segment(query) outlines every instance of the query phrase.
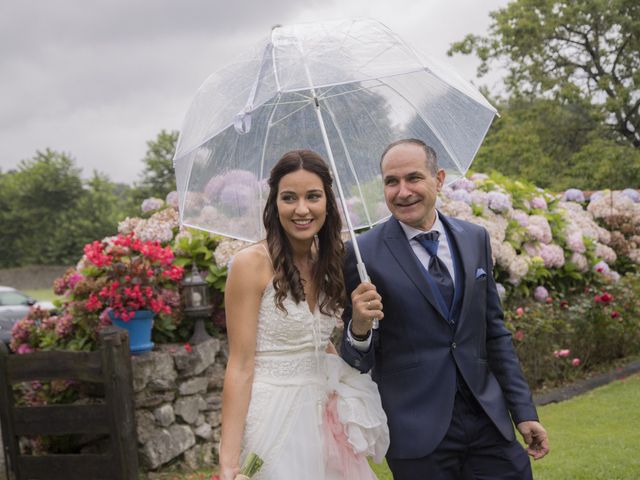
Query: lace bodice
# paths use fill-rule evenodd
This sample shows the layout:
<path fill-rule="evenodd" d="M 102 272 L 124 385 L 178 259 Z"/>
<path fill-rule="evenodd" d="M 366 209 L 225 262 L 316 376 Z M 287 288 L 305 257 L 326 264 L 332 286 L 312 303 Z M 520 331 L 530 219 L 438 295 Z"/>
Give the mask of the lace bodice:
<path fill-rule="evenodd" d="M 255 374 L 258 379 L 265 377 L 284 380 L 299 377 L 307 378 L 323 371 L 325 349 L 336 323 L 336 317 L 322 314 L 317 306 L 314 314 L 310 311 L 307 302 L 303 301 L 298 304 L 289 296 L 283 302 L 288 313 L 279 310 L 275 303 L 275 289 L 270 281 L 264 292 L 259 312 L 257 332 L 255 367 Z"/>

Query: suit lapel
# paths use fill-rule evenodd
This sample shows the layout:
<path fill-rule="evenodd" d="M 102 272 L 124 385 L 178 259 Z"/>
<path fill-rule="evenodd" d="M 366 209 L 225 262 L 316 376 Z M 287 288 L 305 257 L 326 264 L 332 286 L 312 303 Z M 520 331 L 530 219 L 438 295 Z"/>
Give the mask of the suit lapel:
<path fill-rule="evenodd" d="M 385 235 L 384 240 L 391 253 L 410 279 L 421 293 L 441 315 L 446 320 L 449 316 L 443 307 L 438 301 L 430 285 L 422 271 L 422 267 L 416 257 L 403 230 L 399 223 L 395 218 L 391 217 L 387 222 L 385 226 Z"/>

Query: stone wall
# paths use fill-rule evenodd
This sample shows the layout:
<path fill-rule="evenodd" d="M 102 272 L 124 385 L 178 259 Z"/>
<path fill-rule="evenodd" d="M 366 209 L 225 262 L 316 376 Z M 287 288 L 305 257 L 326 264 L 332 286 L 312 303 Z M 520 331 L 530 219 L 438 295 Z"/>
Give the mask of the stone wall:
<path fill-rule="evenodd" d="M 69 267 L 67 266 L 30 266 L 25 267 L 6 269 L 0 269 L 0 285 L 13 287 L 21 290 L 28 289 L 51 289 L 53 285 L 53 281 L 64 274 Z"/>
<path fill-rule="evenodd" d="M 211 339 L 198 345 L 161 345 L 151 352 L 132 357 L 134 399 L 135 403 L 140 465 L 141 469 L 152 471 L 161 469 L 168 464 L 181 465 L 190 470 L 217 465 L 221 412 L 221 392 L 227 358 L 227 344 L 219 339 Z"/>

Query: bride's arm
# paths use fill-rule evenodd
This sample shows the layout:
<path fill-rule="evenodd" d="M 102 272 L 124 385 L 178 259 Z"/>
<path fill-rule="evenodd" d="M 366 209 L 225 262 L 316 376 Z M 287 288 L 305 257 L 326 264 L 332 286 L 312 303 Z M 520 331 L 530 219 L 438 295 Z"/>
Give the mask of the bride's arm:
<path fill-rule="evenodd" d="M 239 471 L 240 452 L 253 379 L 258 315 L 262 293 L 270 276 L 266 270 L 264 255 L 258 250 L 250 248 L 237 254 L 234 258 L 232 266 L 229 272 L 225 289 L 225 299 L 226 321 L 229 346 L 229 355 L 224 382 L 222 400 L 222 431 L 220 449 L 220 461 L 222 480 L 233 479 Z"/>
<path fill-rule="evenodd" d="M 330 354 L 338 355 L 338 353 L 332 341 L 330 340 L 327 345 L 325 351 Z"/>

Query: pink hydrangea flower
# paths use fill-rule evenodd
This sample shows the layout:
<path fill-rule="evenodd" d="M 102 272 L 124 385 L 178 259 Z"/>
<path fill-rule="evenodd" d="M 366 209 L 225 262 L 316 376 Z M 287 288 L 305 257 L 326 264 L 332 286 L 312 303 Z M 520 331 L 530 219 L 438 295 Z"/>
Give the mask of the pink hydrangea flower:
<path fill-rule="evenodd" d="M 531 208 L 543 210 L 547 210 L 547 203 L 543 196 L 537 196 L 533 198 L 532 198 L 530 202 L 530 204 Z"/>
<path fill-rule="evenodd" d="M 475 182 L 469 179 L 463 177 L 457 180 L 451 184 L 451 188 L 455 190 L 464 190 L 468 192 L 470 192 L 476 189 L 476 185 Z"/>
<path fill-rule="evenodd" d="M 602 273 L 608 272 L 610 269 L 609 265 L 605 262 L 604 261 L 600 261 L 594 265 L 593 268 L 594 271 Z"/>
<path fill-rule="evenodd" d="M 540 256 L 543 260 L 545 267 L 550 268 L 559 268 L 563 266 L 565 262 L 564 251 L 559 245 L 551 244 L 549 245 L 543 244 L 540 249 Z"/>
<path fill-rule="evenodd" d="M 565 201 L 580 202 L 584 202 L 585 200 L 584 194 L 581 190 L 573 188 L 570 188 L 563 193 L 562 199 Z"/>
<path fill-rule="evenodd" d="M 204 189 L 204 196 L 211 201 L 216 201 L 219 194 L 225 185 L 225 180 L 223 175 L 217 175 L 219 176 L 212 177 L 207 183 Z"/>
<path fill-rule="evenodd" d="M 472 198 L 468 191 L 464 189 L 459 189 L 451 192 L 449 196 L 450 199 L 456 201 L 460 201 L 465 203 L 470 206 L 472 202 Z"/>
<path fill-rule="evenodd" d="M 169 193 L 168 193 L 165 200 L 166 204 L 174 208 L 178 208 L 179 199 L 177 191 L 173 191 Z"/>
<path fill-rule="evenodd" d="M 529 224 L 528 220 L 529 216 L 528 214 L 521 210 L 514 210 L 511 215 L 511 219 L 512 218 L 518 222 L 520 226 L 525 227 Z"/>
<path fill-rule="evenodd" d="M 582 236 L 582 232 L 575 231 L 570 233 L 567 237 L 567 245 L 572 252 L 581 253 L 585 253 L 586 249 Z"/>
<path fill-rule="evenodd" d="M 511 207 L 511 203 L 510 198 L 505 194 L 497 191 L 493 191 L 488 193 L 488 204 L 489 208 L 495 212 L 500 213 L 508 211 Z"/>
<path fill-rule="evenodd" d="M 531 215 L 528 219 L 529 225 L 526 227 L 528 232 L 534 239 L 546 244 L 551 243 L 552 239 L 553 239 L 551 229 L 547 219 L 541 215 Z"/>
<path fill-rule="evenodd" d="M 141 210 L 145 213 L 156 210 L 160 209 L 164 206 L 164 202 L 162 199 L 151 197 L 153 198 L 148 198 L 143 201 L 141 206 Z"/>
<path fill-rule="evenodd" d="M 549 293 L 547 289 L 543 286 L 539 286 L 535 288 L 534 293 L 534 297 L 536 301 L 540 302 L 544 302 L 549 297 Z"/>

